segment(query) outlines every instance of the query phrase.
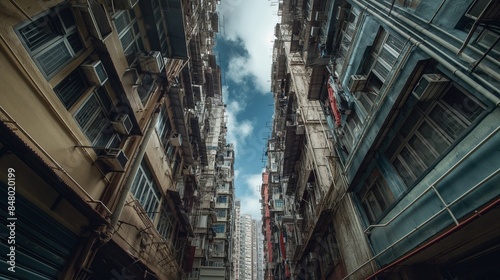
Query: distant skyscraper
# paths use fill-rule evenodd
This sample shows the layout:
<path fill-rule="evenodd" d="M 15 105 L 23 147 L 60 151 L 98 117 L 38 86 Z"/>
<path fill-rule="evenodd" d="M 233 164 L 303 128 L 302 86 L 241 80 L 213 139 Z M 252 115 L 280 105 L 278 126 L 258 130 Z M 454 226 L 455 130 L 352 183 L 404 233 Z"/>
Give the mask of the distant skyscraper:
<path fill-rule="evenodd" d="M 246 214 L 240 217 L 240 232 L 241 236 L 240 249 L 240 280 L 252 280 L 252 257 L 253 256 L 252 249 L 252 239 L 253 235 L 252 228 L 252 219 L 250 215 Z"/>

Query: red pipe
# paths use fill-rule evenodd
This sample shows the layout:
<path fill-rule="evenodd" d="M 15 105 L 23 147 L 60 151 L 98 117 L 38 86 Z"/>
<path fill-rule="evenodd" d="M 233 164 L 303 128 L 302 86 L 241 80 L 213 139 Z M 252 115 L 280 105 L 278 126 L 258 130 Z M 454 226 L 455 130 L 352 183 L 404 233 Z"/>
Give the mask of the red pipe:
<path fill-rule="evenodd" d="M 475 213 L 470 217 L 460 223 L 437 237 L 414 251 L 402 257 L 396 261 L 385 267 L 381 269 L 367 278 L 367 280 L 374 279 L 378 275 L 387 270 L 395 266 L 416 254 L 440 241 L 451 234 L 457 231 L 463 227 L 498 205 L 500 203 L 500 199 L 496 200 L 481 210 Z"/>

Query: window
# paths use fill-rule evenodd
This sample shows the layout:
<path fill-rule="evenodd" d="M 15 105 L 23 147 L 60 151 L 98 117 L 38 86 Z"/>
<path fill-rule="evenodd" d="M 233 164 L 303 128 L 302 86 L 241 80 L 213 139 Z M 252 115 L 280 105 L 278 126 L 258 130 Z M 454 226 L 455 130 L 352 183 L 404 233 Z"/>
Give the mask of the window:
<path fill-rule="evenodd" d="M 434 101 L 419 102 L 416 107 L 406 119 L 390 146 L 386 151 L 386 155 L 395 168 L 407 187 L 411 186 L 419 176 L 423 174 L 447 148 L 451 146 L 458 138 L 478 117 L 484 111 L 485 106 L 468 94 L 463 92 L 454 86 L 451 86 L 449 90 L 439 99 Z"/>
<path fill-rule="evenodd" d="M 344 143 L 348 148 L 352 148 L 356 140 L 357 140 L 362 128 L 362 123 L 356 111 L 354 109 L 349 116 L 346 123 L 344 127 Z"/>
<path fill-rule="evenodd" d="M 386 81 L 393 66 L 395 65 L 396 61 L 404 46 L 404 42 L 398 38 L 381 28 L 376 38 L 372 48 L 370 56 L 367 60 L 366 64 L 363 68 L 369 70 L 368 73 L 376 75 L 380 80 L 383 84 Z"/>
<path fill-rule="evenodd" d="M 213 231 L 217 234 L 225 233 L 225 226 L 227 225 L 223 224 L 214 224 L 212 227 Z"/>
<path fill-rule="evenodd" d="M 144 51 L 144 45 L 141 36 L 138 23 L 136 19 L 135 13 L 133 9 L 128 9 L 130 10 L 125 10 L 118 13 L 117 14 L 114 20 L 115 27 L 119 35 L 120 41 L 122 46 L 129 65 L 132 65 L 135 61 L 138 52 Z"/>
<path fill-rule="evenodd" d="M 173 234 L 175 227 L 175 219 L 172 212 L 167 204 L 164 204 L 160 213 L 160 217 L 158 222 L 157 229 L 161 236 L 165 238 L 166 240 L 170 240 Z"/>
<path fill-rule="evenodd" d="M 160 193 L 156 184 L 153 178 L 152 174 L 145 161 L 143 160 L 136 175 L 132 186 L 131 191 L 135 197 L 139 202 L 143 208 L 150 219 L 153 221 L 160 201 Z"/>
<path fill-rule="evenodd" d="M 70 74 L 59 83 L 54 89 L 56 94 L 67 109 L 69 110 L 76 102 L 90 87 L 85 76 L 80 68 L 78 68 Z"/>
<path fill-rule="evenodd" d="M 216 199 L 216 202 L 219 203 L 227 203 L 227 197 L 228 196 L 218 195 Z"/>
<path fill-rule="evenodd" d="M 75 119 L 88 139 L 89 139 L 93 146 L 98 147 L 116 147 L 119 143 L 119 137 L 115 133 L 112 125 L 108 118 L 111 110 L 112 103 L 103 86 L 94 90 L 82 106 L 78 110 L 74 116 Z"/>
<path fill-rule="evenodd" d="M 21 25 L 17 30 L 18 35 L 29 53 L 43 74 L 49 79 L 62 68 L 66 65 L 84 49 L 84 47 L 79 36 L 71 9 L 67 6 L 58 6 L 45 13 L 37 19 Z"/>
<path fill-rule="evenodd" d="M 222 184 L 218 185 L 218 191 L 221 192 L 228 192 L 229 190 L 229 183 L 225 182 L 226 183 L 220 183 Z"/>
<path fill-rule="evenodd" d="M 168 114 L 166 105 L 163 105 L 160 110 L 160 113 L 156 127 L 158 136 L 164 148 L 167 155 L 172 160 L 173 152 L 176 150 L 170 145 L 169 141 L 171 136 L 172 130 L 172 128 Z"/>
<path fill-rule="evenodd" d="M 393 203 L 395 199 L 394 195 L 388 185 L 386 181 L 378 168 L 375 168 L 366 180 L 364 185 L 360 193 L 361 202 L 370 222 L 376 221 L 387 208 Z"/>
<path fill-rule="evenodd" d="M 355 29 L 357 21 L 357 15 L 351 12 L 350 12 L 347 20 L 343 22 L 343 25 L 341 29 L 342 37 L 340 45 L 340 51 L 338 59 L 338 65 L 342 65 L 347 57 L 355 31 Z"/>
<path fill-rule="evenodd" d="M 226 209 L 217 209 L 216 212 L 218 218 L 226 218 L 227 213 Z"/>
<path fill-rule="evenodd" d="M 274 200 L 274 205 L 276 209 L 282 209 L 284 205 L 284 203 L 282 199 L 278 199 Z"/>

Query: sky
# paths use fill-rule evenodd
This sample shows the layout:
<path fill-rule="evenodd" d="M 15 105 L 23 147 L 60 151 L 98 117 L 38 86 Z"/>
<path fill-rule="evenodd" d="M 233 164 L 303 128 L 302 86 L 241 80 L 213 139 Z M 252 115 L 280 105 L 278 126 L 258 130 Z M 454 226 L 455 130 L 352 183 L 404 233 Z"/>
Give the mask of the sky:
<path fill-rule="evenodd" d="M 219 15 L 219 31 L 216 42 L 215 51 L 218 58 L 218 63 L 222 69 L 223 98 L 226 105 L 227 129 L 227 142 L 235 145 L 235 180 L 236 198 L 241 201 L 241 214 L 250 214 L 255 219 L 260 220 L 261 216 L 259 199 L 263 172 L 266 164 L 264 156 L 267 140 L 271 132 L 273 109 L 273 97 L 270 91 L 271 84 L 272 48 L 274 37 L 274 28 L 278 21 L 276 1 L 262 0 L 247 1 L 243 0 L 222 0 L 218 7 Z"/>

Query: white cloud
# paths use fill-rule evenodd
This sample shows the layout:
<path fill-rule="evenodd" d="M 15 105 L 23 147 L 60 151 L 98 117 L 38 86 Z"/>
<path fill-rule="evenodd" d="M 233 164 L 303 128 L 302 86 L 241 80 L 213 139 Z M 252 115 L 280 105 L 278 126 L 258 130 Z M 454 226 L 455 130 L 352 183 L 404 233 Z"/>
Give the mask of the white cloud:
<path fill-rule="evenodd" d="M 244 110 L 246 105 L 244 102 L 232 100 L 227 103 L 226 113 L 227 137 L 227 143 L 233 143 L 236 155 L 240 154 L 239 150 L 241 146 L 245 146 L 248 137 L 252 135 L 254 129 L 254 125 L 252 121 L 248 120 L 238 120 L 237 115 Z"/>
<path fill-rule="evenodd" d="M 276 6 L 271 6 L 271 2 L 267 0 L 246 1 L 242 0 L 229 0 L 227 1 L 222 1 L 218 8 L 222 17 L 220 18 L 222 31 L 221 34 L 227 39 L 241 42 L 248 53 L 248 57 L 239 57 L 231 58 L 229 62 L 229 72 L 227 77 L 237 82 L 247 77 L 253 79 L 258 89 L 262 92 L 269 92 L 270 88 L 270 81 L 272 58 L 272 48 L 274 37 L 274 28 L 279 19 Z"/>
<path fill-rule="evenodd" d="M 243 181 L 245 186 L 240 186 L 246 189 L 245 195 L 240 197 L 241 203 L 241 213 L 248 214 L 252 215 L 253 218 L 259 220 L 261 219 L 261 205 L 259 201 L 261 197 L 260 191 L 262 183 L 262 172 L 257 174 L 248 174 L 243 177 Z"/>

